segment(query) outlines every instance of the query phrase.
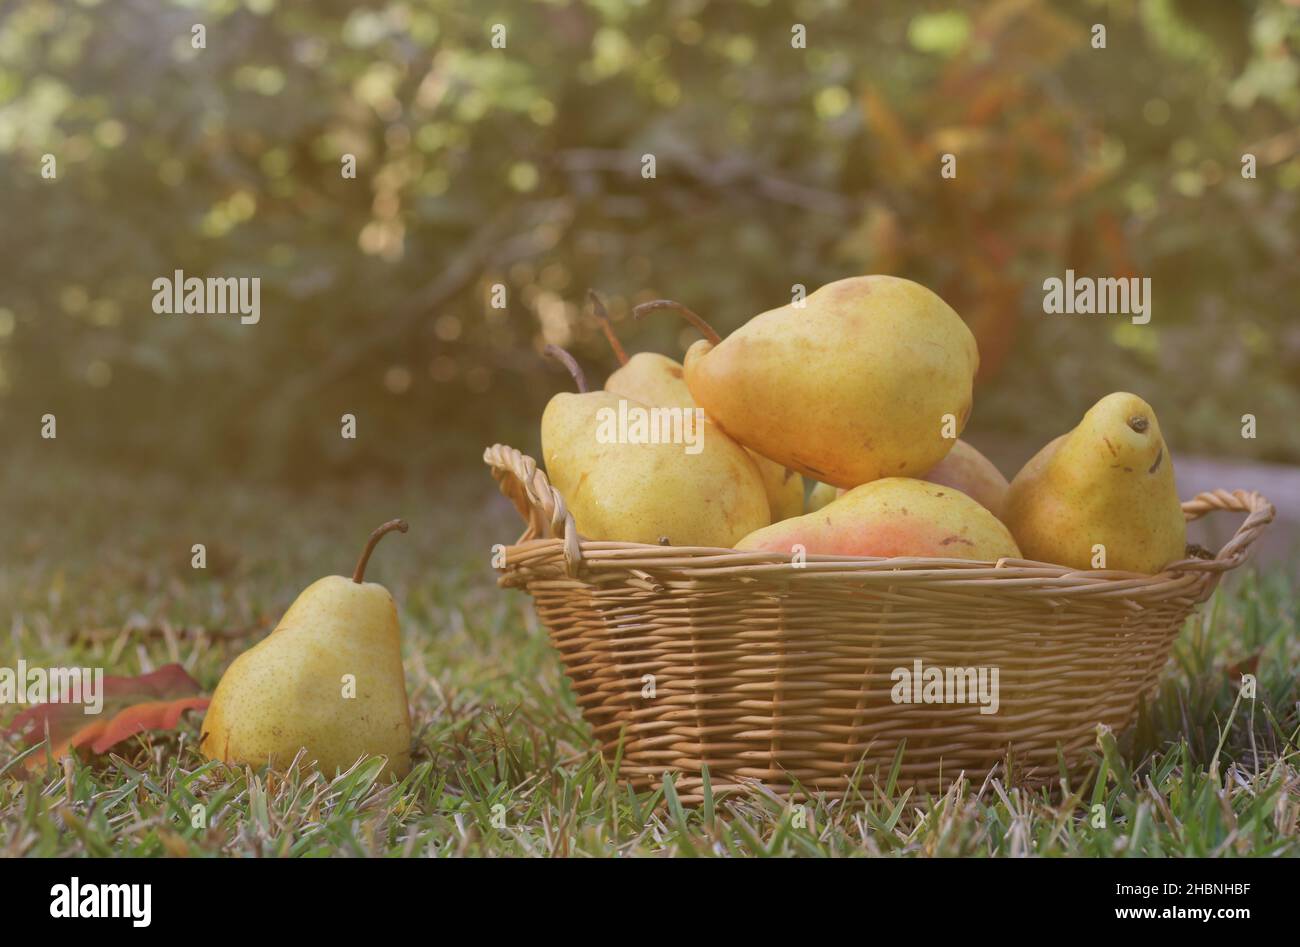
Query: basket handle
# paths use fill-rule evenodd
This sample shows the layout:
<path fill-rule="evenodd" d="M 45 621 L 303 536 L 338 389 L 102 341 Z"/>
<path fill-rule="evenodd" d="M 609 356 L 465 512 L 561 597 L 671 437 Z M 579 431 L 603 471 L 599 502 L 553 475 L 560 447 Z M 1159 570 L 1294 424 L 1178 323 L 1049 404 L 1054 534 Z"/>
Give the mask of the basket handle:
<path fill-rule="evenodd" d="M 495 444 L 485 450 L 483 457 L 502 493 L 511 500 L 527 524 L 526 530 L 518 542 L 541 538 L 555 537 L 564 540 L 563 551 L 567 573 L 571 578 L 577 575 L 582 562 L 582 556 L 577 529 L 562 496 L 550 483 L 544 471 L 540 469 L 534 459 L 507 445 Z"/>
<path fill-rule="evenodd" d="M 1192 499 L 1181 503 L 1185 519 L 1190 522 L 1216 510 L 1248 513 L 1246 519 L 1213 559 L 1188 558 L 1170 564 L 1165 571 L 1221 573 L 1236 567 L 1245 560 L 1249 548 L 1263 529 L 1274 519 L 1275 509 L 1272 503 L 1255 491 L 1217 489 L 1213 491 L 1200 493 Z"/>

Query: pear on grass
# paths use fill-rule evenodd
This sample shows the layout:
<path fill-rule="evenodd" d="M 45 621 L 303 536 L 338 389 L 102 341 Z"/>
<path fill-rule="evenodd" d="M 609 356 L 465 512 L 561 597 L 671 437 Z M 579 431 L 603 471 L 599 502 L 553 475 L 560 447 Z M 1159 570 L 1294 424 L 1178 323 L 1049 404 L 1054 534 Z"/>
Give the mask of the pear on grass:
<path fill-rule="evenodd" d="M 684 362 L 685 378 L 691 394 L 712 420 L 743 445 L 772 460 L 832 485 L 848 488 L 885 477 L 919 477 L 944 458 L 969 417 L 978 353 L 975 339 L 956 312 L 933 292 L 911 281 L 887 276 L 862 276 L 826 284 L 803 300 L 757 315 L 723 341 L 715 334 L 690 346 Z"/>
<path fill-rule="evenodd" d="M 235 659 L 223 675 L 213 695 L 201 729 L 200 751 L 208 758 L 230 763 L 286 767 L 302 748 L 307 760 L 329 774 L 349 768 L 363 755 L 386 755 L 389 778 L 400 778 L 410 770 L 411 729 L 395 602 L 383 585 L 363 581 L 366 564 L 377 542 L 391 530 L 407 531 L 406 522 L 396 519 L 377 528 L 371 535 L 351 578 L 328 575 L 302 591 L 270 635 Z"/>
<path fill-rule="evenodd" d="M 995 561 L 1001 558 L 1020 558 L 1020 552 L 1008 529 L 984 507 L 956 489 L 908 478 L 883 478 L 849 490 L 817 511 L 760 529 L 737 542 L 736 549 L 791 553 L 797 543 L 809 554 L 879 557 L 929 557 Z"/>
<path fill-rule="evenodd" d="M 549 478 L 565 499 L 580 534 L 589 539 L 692 546 L 730 547 L 738 538 L 770 521 L 766 495 L 755 463 L 742 448 L 705 421 L 693 430 L 694 446 L 662 439 L 657 443 L 620 436 L 613 423 L 624 414 L 648 417 L 653 407 L 611 391 L 588 391 L 583 374 L 568 352 L 549 344 L 545 351 L 570 369 L 580 393 L 559 393 L 550 400 L 542 416 L 541 434 L 543 458 Z M 695 412 L 684 412 L 683 423 L 697 424 Z M 672 410 L 660 405 L 656 411 Z"/>
<path fill-rule="evenodd" d="M 1186 554 L 1186 526 L 1175 484 L 1173 463 L 1151 406 L 1134 394 L 1117 391 L 1099 400 L 1072 431 L 1057 437 L 1038 452 L 1015 477 L 1008 492 L 1004 518 L 1027 558 L 1082 570 L 1097 567 L 1152 575 Z"/>
<path fill-rule="evenodd" d="M 685 382 L 683 366 L 671 358 L 656 353 L 640 352 L 629 358 L 615 334 L 603 303 L 595 292 L 588 290 L 594 314 L 621 365 L 606 380 L 605 390 L 626 396 L 650 405 L 673 406 L 694 410 L 697 406 Z M 801 514 L 803 507 L 804 479 L 795 471 L 749 450 L 759 471 L 769 503 L 770 520 L 774 522 Z"/>

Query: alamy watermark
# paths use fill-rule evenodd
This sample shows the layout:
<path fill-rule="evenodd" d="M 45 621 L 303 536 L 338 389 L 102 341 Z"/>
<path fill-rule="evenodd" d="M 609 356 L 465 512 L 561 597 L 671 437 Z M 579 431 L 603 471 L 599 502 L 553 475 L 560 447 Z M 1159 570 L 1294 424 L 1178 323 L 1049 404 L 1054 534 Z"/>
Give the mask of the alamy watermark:
<path fill-rule="evenodd" d="M 596 412 L 597 425 L 596 438 L 600 444 L 684 444 L 686 454 L 695 455 L 702 451 L 706 418 L 702 408 L 646 406 L 620 399 L 617 408 L 603 407 Z"/>
<path fill-rule="evenodd" d="M 129 918 L 135 928 L 149 927 L 151 922 L 152 885 L 148 883 L 106 884 L 82 883 L 78 876 L 72 876 L 68 884 L 55 884 L 50 890 L 50 916 L 54 918 Z"/>
<path fill-rule="evenodd" d="M 1044 296 L 1043 311 L 1048 314 L 1130 314 L 1132 324 L 1145 325 L 1151 321 L 1151 278 L 1077 277 L 1072 269 L 1067 269 L 1064 279 L 1049 276 L 1043 283 Z"/>
<path fill-rule="evenodd" d="M 895 683 L 891 690 L 891 698 L 895 704 L 953 704 L 976 703 L 980 705 L 979 714 L 996 714 L 1000 705 L 999 688 L 999 669 L 995 667 L 981 667 L 923 666 L 921 659 L 915 659 L 911 668 L 897 667 L 891 673 L 891 678 Z"/>
<path fill-rule="evenodd" d="M 24 704 L 57 703 L 84 704 L 83 711 L 87 716 L 102 713 L 104 698 L 103 678 L 105 673 L 102 668 L 57 667 L 52 668 L 30 667 L 20 658 L 15 668 L 0 666 L 0 704 Z"/>
<path fill-rule="evenodd" d="M 241 324 L 254 325 L 260 321 L 260 277 L 185 277 L 183 270 L 176 270 L 172 277 L 158 277 L 151 285 L 155 293 L 152 303 L 153 311 L 158 314 L 239 314 Z"/>

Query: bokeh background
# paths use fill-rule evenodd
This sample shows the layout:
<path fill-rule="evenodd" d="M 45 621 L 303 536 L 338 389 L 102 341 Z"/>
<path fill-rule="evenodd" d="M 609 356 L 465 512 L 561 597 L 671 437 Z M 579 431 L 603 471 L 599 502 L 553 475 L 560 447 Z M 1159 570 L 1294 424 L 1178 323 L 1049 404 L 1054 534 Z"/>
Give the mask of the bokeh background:
<path fill-rule="evenodd" d="M 480 450 L 498 439 L 536 453 L 539 411 L 568 380 L 537 354 L 547 341 L 570 346 L 598 382 L 616 364 L 582 303 L 588 286 L 604 292 L 626 347 L 680 355 L 694 335 L 668 317 L 644 325 L 627 319 L 635 302 L 666 295 L 685 302 L 725 332 L 806 287 L 862 272 L 904 275 L 938 290 L 974 328 L 984 357 L 969 438 L 1014 468 L 1109 390 L 1132 389 L 1153 402 L 1176 456 L 1300 463 L 1300 253 L 1300 7 L 1285 0 L 846 2 L 557 0 L 553 2 L 277 2 L 273 0 L 9 0 L 0 7 L 0 410 L 7 461 L 39 479 L 51 464 L 212 480 L 299 485 L 362 475 L 486 479 Z M 1082 275 L 1151 277 L 1154 317 L 1142 327 L 1122 317 L 1043 315 L 1041 282 L 1069 268 Z M 151 281 L 181 268 L 188 276 L 260 276 L 262 320 L 154 314 Z M 57 449 L 39 439 L 41 414 L 59 417 Z M 942 153 L 958 155 L 956 180 L 939 176 Z M 339 437 L 342 414 L 358 417 L 358 438 Z M 1242 154 L 1257 156 L 1258 179 L 1242 180 Z M 1258 438 L 1242 439 L 1241 416 L 1257 416 Z M 356 179 L 340 176 L 342 154 L 357 156 Z M 495 283 L 507 286 L 507 308 L 488 305 Z M 1106 49 L 1090 45 L 1094 22 L 1107 25 Z M 57 179 L 40 176 L 44 154 L 57 157 Z M 192 25 L 206 26 L 206 49 L 191 48 Z M 807 49 L 792 48 L 793 25 L 807 28 Z M 658 159 L 653 181 L 640 175 L 645 153 Z M 505 26 L 506 48 L 492 48 L 493 25 Z"/>

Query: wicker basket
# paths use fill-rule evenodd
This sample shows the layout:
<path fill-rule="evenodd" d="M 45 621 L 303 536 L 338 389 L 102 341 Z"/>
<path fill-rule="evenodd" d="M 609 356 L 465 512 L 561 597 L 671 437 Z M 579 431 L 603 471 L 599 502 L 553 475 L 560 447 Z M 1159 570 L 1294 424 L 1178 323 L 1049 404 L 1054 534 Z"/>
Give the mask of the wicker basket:
<path fill-rule="evenodd" d="M 683 801 L 699 802 L 705 764 L 715 791 L 757 781 L 780 794 L 842 796 L 853 780 L 887 775 L 904 740 L 899 784 L 933 792 L 962 772 L 978 778 L 1006 759 L 1025 784 L 1047 781 L 1083 762 L 1101 723 L 1119 731 L 1134 720 L 1140 697 L 1152 690 L 1186 617 L 1211 594 L 1223 572 L 1236 567 L 1275 511 L 1268 501 L 1253 491 L 1203 493 L 1182 505 L 1189 521 L 1215 509 L 1249 514 L 1235 535 L 1213 559 L 1185 559 L 1155 577 L 1110 571 L 1080 572 L 1023 559 L 984 563 L 961 560 L 811 556 L 800 566 L 772 553 L 580 540 L 564 501 L 532 458 L 497 444 L 484 453 L 498 484 L 528 523 L 521 540 L 506 549 L 500 584 L 528 590 L 564 664 L 583 714 L 621 777 L 641 789 L 658 786 L 668 770 Z M 980 713 L 977 703 L 895 703 L 893 669 L 913 667 L 917 659 L 926 667 L 998 667 L 1000 703 L 997 713 Z"/>

